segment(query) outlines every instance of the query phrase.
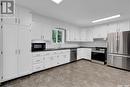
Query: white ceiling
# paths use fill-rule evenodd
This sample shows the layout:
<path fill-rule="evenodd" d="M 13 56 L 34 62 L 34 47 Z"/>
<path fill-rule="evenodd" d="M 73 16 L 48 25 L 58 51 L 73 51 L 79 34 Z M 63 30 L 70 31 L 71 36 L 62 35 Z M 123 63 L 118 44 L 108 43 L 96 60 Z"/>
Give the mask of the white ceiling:
<path fill-rule="evenodd" d="M 119 18 L 119 20 L 129 18 L 130 16 L 130 0 L 65 0 L 59 5 L 58 5 L 54 3 L 50 0 L 16 0 L 16 3 L 28 8 L 29 8 L 38 13 L 42 15 L 48 16 L 60 20 L 77 25 L 81 27 L 83 27 L 93 25 L 91 22 L 92 21 L 98 19 L 115 15 L 120 14 L 121 14 L 121 18 Z M 100 23 L 104 23 L 106 22 L 102 22 Z"/>

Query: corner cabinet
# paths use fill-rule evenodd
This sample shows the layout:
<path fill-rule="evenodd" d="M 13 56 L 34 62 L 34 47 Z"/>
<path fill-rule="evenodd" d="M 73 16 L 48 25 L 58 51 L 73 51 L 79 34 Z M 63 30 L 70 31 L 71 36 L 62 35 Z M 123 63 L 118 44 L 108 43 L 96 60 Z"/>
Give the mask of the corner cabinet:
<path fill-rule="evenodd" d="M 77 51 L 77 58 L 78 60 L 83 59 L 91 60 L 91 55 L 92 49 L 90 48 L 78 48 Z"/>
<path fill-rule="evenodd" d="M 3 60 L 3 64 L 2 67 L 3 65 L 2 74 L 3 72 L 2 78 L 3 78 L 2 80 L 4 81 L 12 79 L 18 77 L 29 74 L 30 72 L 31 74 L 31 68 L 32 70 L 31 65 L 32 65 L 31 58 L 31 45 L 30 32 L 30 28 L 26 26 L 22 26 L 6 24 L 2 24 L 4 25 L 1 25 L 1 33 L 3 38 L 1 38 L 2 40 L 1 39 L 2 47 L 2 51 L 3 55 L 2 60 Z"/>

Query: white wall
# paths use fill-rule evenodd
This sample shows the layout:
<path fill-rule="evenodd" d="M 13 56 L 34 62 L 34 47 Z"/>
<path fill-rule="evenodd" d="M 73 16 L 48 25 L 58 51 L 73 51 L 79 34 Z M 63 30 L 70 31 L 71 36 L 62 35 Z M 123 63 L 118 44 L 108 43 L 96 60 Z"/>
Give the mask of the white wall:
<path fill-rule="evenodd" d="M 78 29 L 78 27 L 71 24 L 68 24 L 62 21 L 61 21 L 51 18 L 43 16 L 40 15 L 32 12 L 32 21 L 35 22 L 41 23 L 46 26 L 46 25 L 50 26 L 42 29 L 44 29 L 44 31 L 49 32 L 47 31 L 51 32 L 53 28 L 54 29 L 56 27 L 58 27 L 66 29 L 66 30 L 71 29 Z M 78 43 L 69 43 L 59 44 L 61 45 L 54 44 L 51 42 L 46 42 L 47 44 L 47 48 L 52 48 L 61 46 L 62 47 L 75 47 L 79 46 Z M 34 28 L 32 25 L 32 30 Z M 51 33 L 50 34 L 51 36 Z"/>

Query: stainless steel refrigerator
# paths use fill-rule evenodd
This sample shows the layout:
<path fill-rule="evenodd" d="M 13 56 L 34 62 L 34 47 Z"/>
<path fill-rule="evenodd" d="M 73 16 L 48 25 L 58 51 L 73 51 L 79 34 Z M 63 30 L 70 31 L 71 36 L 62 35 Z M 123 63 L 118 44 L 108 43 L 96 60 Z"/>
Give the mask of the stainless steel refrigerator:
<path fill-rule="evenodd" d="M 123 31 L 125 32 L 120 32 L 112 33 L 108 34 L 107 41 L 107 45 L 108 49 L 107 54 L 108 52 L 107 57 L 107 65 L 113 66 L 118 68 L 127 69 L 125 70 L 130 70 L 130 31 Z"/>

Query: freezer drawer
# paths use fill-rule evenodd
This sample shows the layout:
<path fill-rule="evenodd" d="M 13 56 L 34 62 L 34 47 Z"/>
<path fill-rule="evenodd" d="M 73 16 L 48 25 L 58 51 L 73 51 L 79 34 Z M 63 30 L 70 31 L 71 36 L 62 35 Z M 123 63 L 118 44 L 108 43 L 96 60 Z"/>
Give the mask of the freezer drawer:
<path fill-rule="evenodd" d="M 123 69 L 130 70 L 130 57 L 129 56 L 119 55 L 108 55 L 107 60 L 107 65 L 113 66 L 119 68 Z"/>

